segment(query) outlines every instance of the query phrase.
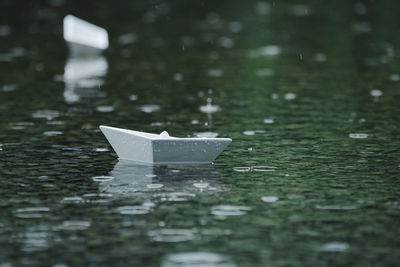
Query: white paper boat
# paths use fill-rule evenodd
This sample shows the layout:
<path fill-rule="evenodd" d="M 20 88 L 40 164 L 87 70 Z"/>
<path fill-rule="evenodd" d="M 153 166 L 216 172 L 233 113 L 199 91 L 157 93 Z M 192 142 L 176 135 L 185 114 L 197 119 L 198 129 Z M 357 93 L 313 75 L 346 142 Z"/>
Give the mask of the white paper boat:
<path fill-rule="evenodd" d="M 183 138 L 171 137 L 165 131 L 159 135 L 112 127 L 104 126 L 99 127 L 121 160 L 124 159 L 147 164 L 205 164 L 210 163 L 233 141 L 229 138 Z"/>
<path fill-rule="evenodd" d="M 68 15 L 64 18 L 63 25 L 63 32 L 64 38 L 68 45 L 72 56 L 86 56 L 95 55 L 100 53 L 104 50 L 108 48 L 109 43 L 108 38 L 108 34 L 106 30 L 102 28 L 78 18 L 72 15 Z"/>

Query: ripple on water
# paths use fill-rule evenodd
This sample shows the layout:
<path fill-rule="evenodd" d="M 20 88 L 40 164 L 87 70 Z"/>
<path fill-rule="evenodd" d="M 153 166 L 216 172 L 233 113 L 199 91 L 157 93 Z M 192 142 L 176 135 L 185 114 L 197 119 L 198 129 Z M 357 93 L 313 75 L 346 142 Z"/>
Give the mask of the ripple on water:
<path fill-rule="evenodd" d="M 370 95 L 374 97 L 379 97 L 383 95 L 383 92 L 381 90 L 375 89 L 370 91 Z"/>
<path fill-rule="evenodd" d="M 323 245 L 321 249 L 322 251 L 331 252 L 343 252 L 347 251 L 349 247 L 348 243 L 343 242 L 339 242 L 335 241 L 336 242 L 330 242 Z"/>
<path fill-rule="evenodd" d="M 208 72 L 208 76 L 213 77 L 222 77 L 224 73 L 223 70 L 217 69 L 209 69 Z"/>
<path fill-rule="evenodd" d="M 265 119 L 262 121 L 266 124 L 273 124 L 274 123 L 274 119 Z"/>
<path fill-rule="evenodd" d="M 274 71 L 272 69 L 264 68 L 262 69 L 260 69 L 256 70 L 255 74 L 260 77 L 267 77 L 272 76 L 274 75 Z"/>
<path fill-rule="evenodd" d="M 98 152 L 107 152 L 108 150 L 108 148 L 97 148 L 93 151 Z"/>
<path fill-rule="evenodd" d="M 147 184 L 146 187 L 150 189 L 159 189 L 165 186 L 162 184 L 153 183 L 151 184 Z"/>
<path fill-rule="evenodd" d="M 350 133 L 349 136 L 350 138 L 357 139 L 364 139 L 368 137 L 368 134 L 362 133 Z"/>
<path fill-rule="evenodd" d="M 60 116 L 60 112 L 56 110 L 37 110 L 32 113 L 32 117 L 35 118 L 44 118 L 48 120 L 51 120 Z"/>
<path fill-rule="evenodd" d="M 237 172 L 250 172 L 251 170 L 251 168 L 249 167 L 233 167 L 233 170 Z"/>
<path fill-rule="evenodd" d="M 106 105 L 100 105 L 102 106 L 97 106 L 96 109 L 98 112 L 110 112 L 114 111 L 115 107 L 114 109 L 114 106 Z"/>
<path fill-rule="evenodd" d="M 147 233 L 150 238 L 154 241 L 159 242 L 172 242 L 170 243 L 181 242 L 190 241 L 195 239 L 199 236 L 197 236 L 197 231 L 196 231 L 192 229 L 159 229 L 155 230 L 152 230 Z"/>
<path fill-rule="evenodd" d="M 201 138 L 214 138 L 218 136 L 219 134 L 216 132 L 199 132 L 195 133 L 195 136 Z"/>
<path fill-rule="evenodd" d="M 138 98 L 138 96 L 133 94 L 129 96 L 129 100 L 134 101 L 136 101 Z"/>
<path fill-rule="evenodd" d="M 209 183 L 199 182 L 198 183 L 194 183 L 193 186 L 199 189 L 205 189 L 209 187 Z"/>
<path fill-rule="evenodd" d="M 89 228 L 91 225 L 92 224 L 88 221 L 65 221 L 57 228 L 61 230 L 79 231 L 85 230 Z"/>
<path fill-rule="evenodd" d="M 208 105 L 203 105 L 199 107 L 199 110 L 203 113 L 209 114 L 214 113 L 220 111 L 220 107 L 217 105 L 213 105 L 210 103 L 206 104 Z"/>
<path fill-rule="evenodd" d="M 211 209 L 211 214 L 218 216 L 238 216 L 247 214 L 251 209 L 250 207 L 244 206 L 224 205 L 219 205 L 217 206 L 213 206 Z"/>
<path fill-rule="evenodd" d="M 152 207 L 149 205 L 134 205 L 132 206 L 122 206 L 118 208 L 117 209 L 118 213 L 126 215 L 137 215 L 148 214 L 151 210 Z"/>
<path fill-rule="evenodd" d="M 64 203 L 83 203 L 84 201 L 85 200 L 81 197 L 77 196 L 72 196 L 70 197 L 64 197 L 62 201 Z"/>
<path fill-rule="evenodd" d="M 274 166 L 254 166 L 250 168 L 253 169 L 251 170 L 258 172 L 269 172 L 274 171 L 278 168 Z"/>
<path fill-rule="evenodd" d="M 61 135 L 64 133 L 61 131 L 47 131 L 43 132 L 43 135 L 48 136 L 56 136 Z"/>
<path fill-rule="evenodd" d="M 327 210 L 353 210 L 358 208 L 357 206 L 353 205 L 316 205 L 315 207 L 316 209 Z"/>
<path fill-rule="evenodd" d="M 16 217 L 21 218 L 42 218 L 45 213 L 50 211 L 50 208 L 46 207 L 28 207 L 26 208 L 20 208 L 16 210 L 15 215 Z"/>
<path fill-rule="evenodd" d="M 242 133 L 245 135 L 252 136 L 256 134 L 256 132 L 251 130 L 247 130 Z"/>
<path fill-rule="evenodd" d="M 154 195 L 155 198 L 161 201 L 180 202 L 190 200 L 188 199 L 196 196 L 196 195 L 191 193 L 179 192 L 173 192 L 171 193 L 166 193 L 158 194 Z"/>
<path fill-rule="evenodd" d="M 96 182 L 107 182 L 112 180 L 115 178 L 112 176 L 96 176 L 92 177 L 92 180 Z"/>
<path fill-rule="evenodd" d="M 284 99 L 286 100 L 290 100 L 288 101 L 293 100 L 297 97 L 296 94 L 292 93 L 287 93 L 284 95 Z"/>
<path fill-rule="evenodd" d="M 276 202 L 278 199 L 278 197 L 274 196 L 264 196 L 262 197 L 261 198 L 261 199 L 263 202 L 270 203 Z"/>
<path fill-rule="evenodd" d="M 163 260 L 160 267 L 220 267 L 236 267 L 236 264 L 230 260 L 227 256 L 215 253 L 207 252 L 183 252 L 177 253 L 167 255 Z"/>
<path fill-rule="evenodd" d="M 147 113 L 152 113 L 159 110 L 161 106 L 153 104 L 149 104 L 147 105 L 143 105 L 137 108 L 141 111 Z"/>

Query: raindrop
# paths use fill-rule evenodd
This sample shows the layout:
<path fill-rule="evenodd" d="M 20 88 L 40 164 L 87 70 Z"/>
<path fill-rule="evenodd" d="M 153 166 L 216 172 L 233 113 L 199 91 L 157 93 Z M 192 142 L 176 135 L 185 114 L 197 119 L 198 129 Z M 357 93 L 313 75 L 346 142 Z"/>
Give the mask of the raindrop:
<path fill-rule="evenodd" d="M 155 184 L 148 184 L 147 185 L 146 184 L 147 188 L 152 189 L 159 189 L 163 187 L 165 185 L 161 184 L 159 184 L 153 183 Z"/>
<path fill-rule="evenodd" d="M 263 172 L 269 172 L 274 171 L 278 168 L 274 166 L 254 166 L 250 168 L 254 171 Z"/>
<path fill-rule="evenodd" d="M 364 139 L 368 137 L 368 134 L 362 133 L 350 133 L 349 136 L 350 138 L 357 139 Z"/>
<path fill-rule="evenodd" d="M 135 205 L 133 206 L 122 206 L 118 208 L 117 207 L 117 211 L 121 214 L 126 215 L 136 215 L 147 214 L 150 212 L 151 208 L 150 206 L 139 205 Z"/>
<path fill-rule="evenodd" d="M 91 178 L 93 179 L 92 180 L 96 182 L 106 182 L 110 181 L 114 179 L 114 177 L 110 176 L 95 176 Z"/>
<path fill-rule="evenodd" d="M 251 136 L 256 134 L 256 132 L 251 130 L 247 130 L 242 133 L 245 135 Z"/>
<path fill-rule="evenodd" d="M 274 196 L 264 196 L 262 197 L 261 198 L 261 199 L 263 202 L 270 203 L 276 202 L 278 199 L 278 197 Z"/>
<path fill-rule="evenodd" d="M 97 148 L 96 147 L 95 152 L 104 152 L 108 151 L 108 148 Z"/>
<path fill-rule="evenodd" d="M 242 206 L 226 205 L 220 205 L 216 206 L 213 206 L 211 209 L 211 214 L 218 216 L 237 216 L 244 215 L 248 213 L 248 211 L 251 211 L 251 208 L 246 206 Z"/>
<path fill-rule="evenodd" d="M 39 110 L 32 113 L 32 115 L 33 118 L 46 118 L 47 120 L 51 120 L 55 118 L 60 116 L 60 112 L 55 110 Z"/>
<path fill-rule="evenodd" d="M 96 109 L 98 112 L 110 112 L 114 111 L 115 108 L 112 106 L 107 105 L 103 105 L 101 106 L 97 106 Z"/>
<path fill-rule="evenodd" d="M 91 225 L 91 223 L 87 221 L 65 221 L 57 228 L 63 230 L 79 231 L 88 229 Z"/>
<path fill-rule="evenodd" d="M 262 69 L 260 69 L 256 70 L 255 74 L 260 77 L 267 77 L 272 76 L 274 75 L 274 71 L 272 69 L 264 68 Z"/>
<path fill-rule="evenodd" d="M 322 251 L 331 252 L 344 252 L 348 250 L 349 246 L 347 243 L 343 242 L 331 242 L 324 244 L 322 247 Z"/>
<path fill-rule="evenodd" d="M 286 93 L 284 96 L 285 99 L 288 100 L 294 100 L 296 98 L 296 94 L 292 93 Z"/>
<path fill-rule="evenodd" d="M 43 135 L 48 136 L 54 136 L 61 135 L 64 133 L 61 131 L 47 131 L 43 132 Z"/>
<path fill-rule="evenodd" d="M 222 77 L 224 73 L 223 70 L 217 69 L 209 69 L 207 72 L 208 76 L 213 77 Z"/>
<path fill-rule="evenodd" d="M 370 91 L 371 96 L 375 97 L 379 97 L 383 95 L 383 92 L 380 90 L 375 89 Z"/>
<path fill-rule="evenodd" d="M 147 113 L 151 113 L 159 110 L 161 106 L 153 104 L 148 104 L 150 105 L 144 105 L 139 107 L 139 111 L 140 110 L 143 112 Z"/>
<path fill-rule="evenodd" d="M 194 240 L 197 238 L 196 233 L 196 231 L 191 229 L 161 229 L 157 230 L 153 230 L 147 232 L 148 236 L 154 241 L 159 242 L 171 242 L 169 243 L 184 242 Z"/>
<path fill-rule="evenodd" d="M 233 167 L 233 170 L 237 172 L 250 172 L 251 170 L 251 168 L 249 167 Z"/>
<path fill-rule="evenodd" d="M 138 98 L 138 96 L 134 94 L 133 94 L 129 96 L 129 100 L 134 101 L 136 101 Z"/>
<path fill-rule="evenodd" d="M 199 110 L 204 113 L 209 114 L 217 112 L 221 109 L 220 108 L 218 105 L 213 105 L 209 103 L 207 105 L 203 105 L 199 107 Z"/>
<path fill-rule="evenodd" d="M 196 135 L 195 136 L 199 138 L 216 138 L 219 134 L 215 132 L 198 132 L 194 134 Z"/>
<path fill-rule="evenodd" d="M 315 205 L 316 209 L 329 210 L 352 210 L 357 209 L 357 206 L 351 205 L 319 205 Z"/>
<path fill-rule="evenodd" d="M 262 121 L 266 124 L 273 124 L 274 123 L 274 119 L 265 119 Z"/>

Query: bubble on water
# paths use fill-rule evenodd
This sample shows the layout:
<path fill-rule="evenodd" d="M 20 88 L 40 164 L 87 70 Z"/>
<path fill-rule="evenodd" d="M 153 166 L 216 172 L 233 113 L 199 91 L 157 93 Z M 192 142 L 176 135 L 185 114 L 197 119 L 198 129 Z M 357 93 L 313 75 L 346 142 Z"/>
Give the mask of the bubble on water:
<path fill-rule="evenodd" d="M 269 3 L 264 1 L 259 1 L 261 2 L 257 2 L 255 6 L 256 13 L 260 15 L 265 15 L 269 13 L 270 11 L 270 5 Z"/>
<path fill-rule="evenodd" d="M 48 136 L 56 136 L 61 135 L 64 133 L 61 131 L 47 131 L 43 132 L 43 135 Z"/>
<path fill-rule="evenodd" d="M 370 91 L 370 95 L 374 97 L 379 97 L 383 95 L 383 92 L 381 90 L 375 89 Z"/>
<path fill-rule="evenodd" d="M 276 202 L 278 199 L 278 197 L 274 196 L 264 196 L 262 197 L 261 198 L 261 199 L 263 202 L 270 203 Z"/>
<path fill-rule="evenodd" d="M 178 192 L 174 192 L 170 193 L 166 193 L 158 194 L 154 195 L 155 198 L 161 201 L 166 202 L 164 201 L 173 202 L 180 202 L 190 200 L 188 199 L 196 196 L 196 195 L 192 193 Z"/>
<path fill-rule="evenodd" d="M 110 112 L 114 111 L 115 107 L 114 109 L 114 106 L 106 105 L 100 105 L 102 106 L 97 106 L 96 109 L 98 112 Z"/>
<path fill-rule="evenodd" d="M 64 203 L 83 203 L 84 201 L 85 200 L 81 197 L 77 196 L 72 196 L 70 197 L 64 197 L 62 201 Z"/>
<path fill-rule="evenodd" d="M 349 247 L 348 243 L 343 242 L 339 242 L 335 241 L 336 242 L 330 242 L 323 245 L 321 250 L 327 252 L 343 252 L 347 251 Z"/>
<path fill-rule="evenodd" d="M 216 132 L 198 132 L 194 134 L 196 135 L 195 136 L 199 138 L 216 138 L 219 134 Z"/>
<path fill-rule="evenodd" d="M 217 69 L 209 69 L 207 72 L 208 76 L 213 77 L 222 77 L 224 73 L 223 70 Z"/>
<path fill-rule="evenodd" d="M 147 184 L 146 187 L 150 189 L 159 189 L 165 186 L 162 184 L 152 183 L 154 184 Z"/>
<path fill-rule="evenodd" d="M 194 240 L 197 238 L 197 231 L 190 229 L 158 229 L 156 230 L 152 230 L 147 233 L 150 238 L 154 241 L 159 242 L 166 242 L 170 243 L 183 242 Z"/>
<path fill-rule="evenodd" d="M 264 69 L 260 69 L 256 70 L 255 74 L 260 77 L 267 77 L 272 76 L 274 75 L 274 71 L 272 69 L 266 68 L 262 68 Z"/>
<path fill-rule="evenodd" d="M 237 21 L 233 21 L 228 24 L 228 29 L 229 27 L 230 32 L 234 33 L 238 33 L 241 32 L 242 28 L 243 28 L 241 23 Z"/>
<path fill-rule="evenodd" d="M 362 133 L 350 133 L 349 136 L 350 138 L 357 139 L 364 139 L 368 137 L 368 134 Z"/>
<path fill-rule="evenodd" d="M 51 120 L 60 116 L 60 112 L 55 110 L 37 110 L 32 113 L 32 117 L 35 118 L 44 118 L 48 120 Z"/>
<path fill-rule="evenodd" d="M 199 110 L 203 113 L 209 114 L 214 113 L 220 111 L 220 107 L 217 105 L 213 105 L 210 103 L 206 104 L 208 105 L 203 105 L 199 107 Z"/>
<path fill-rule="evenodd" d="M 60 230 L 61 230 L 80 231 L 88 229 L 91 225 L 92 224 L 88 221 L 65 221 L 57 228 Z"/>
<path fill-rule="evenodd" d="M 286 93 L 284 96 L 285 99 L 288 100 L 294 100 L 296 98 L 296 94 L 292 93 Z"/>
<path fill-rule="evenodd" d="M 274 123 L 274 119 L 265 119 L 262 121 L 266 124 L 273 124 Z"/>
<path fill-rule="evenodd" d="M 129 100 L 134 101 L 136 101 L 138 98 L 138 96 L 134 94 L 133 94 L 129 96 Z"/>
<path fill-rule="evenodd" d="M 217 206 L 213 206 L 211 209 L 211 214 L 218 216 L 238 216 L 247 214 L 252 209 L 249 207 L 245 206 L 225 205 L 219 205 Z"/>
<path fill-rule="evenodd" d="M 117 207 L 117 212 L 124 215 L 138 215 L 147 214 L 151 211 L 151 207 L 150 206 L 142 205 L 135 205 L 131 206 L 122 206 L 118 208 Z"/>
<path fill-rule="evenodd" d="M 250 168 L 254 171 L 261 172 L 269 172 L 274 171 L 278 168 L 274 166 L 254 166 Z"/>
<path fill-rule="evenodd" d="M 138 108 L 141 111 L 147 113 L 152 113 L 159 110 L 161 106 L 153 104 L 149 104 L 147 105 L 143 105 Z"/>
<path fill-rule="evenodd" d="M 112 180 L 115 178 L 112 176 L 96 176 L 92 177 L 92 180 L 96 182 L 107 182 Z"/>
<path fill-rule="evenodd" d="M 357 206 L 353 205 L 316 205 L 315 207 L 316 209 L 329 210 L 353 210 L 358 208 Z"/>
<path fill-rule="evenodd" d="M 20 208 L 16 210 L 15 215 L 16 217 L 21 218 L 39 218 L 43 217 L 43 214 L 49 212 L 50 210 L 50 208 L 46 207 L 28 207 L 26 208 Z"/>
<path fill-rule="evenodd" d="M 237 172 L 250 172 L 251 170 L 251 168 L 249 167 L 233 167 L 233 170 Z"/>
<path fill-rule="evenodd" d="M 176 81 L 182 81 L 183 79 L 183 75 L 180 73 L 176 73 L 173 75 L 173 79 Z"/>

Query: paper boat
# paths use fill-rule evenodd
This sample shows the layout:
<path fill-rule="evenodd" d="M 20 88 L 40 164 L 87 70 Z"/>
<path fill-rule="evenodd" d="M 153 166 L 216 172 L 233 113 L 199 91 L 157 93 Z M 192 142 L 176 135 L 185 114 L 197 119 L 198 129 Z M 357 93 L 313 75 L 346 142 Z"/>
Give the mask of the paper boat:
<path fill-rule="evenodd" d="M 164 131 L 160 135 L 130 130 L 105 126 L 100 126 L 100 129 L 103 133 L 117 154 L 119 158 L 147 164 L 209 164 L 233 141 L 229 138 L 183 138 L 171 137 L 168 133 Z"/>
<path fill-rule="evenodd" d="M 108 38 L 108 34 L 106 30 L 102 28 L 71 15 L 67 15 L 64 19 L 63 24 L 63 32 L 64 38 L 68 45 L 72 56 L 88 56 L 100 54 L 104 50 L 108 48 L 109 43 Z"/>

